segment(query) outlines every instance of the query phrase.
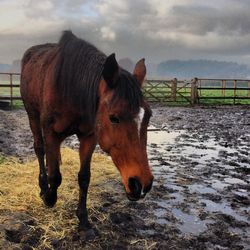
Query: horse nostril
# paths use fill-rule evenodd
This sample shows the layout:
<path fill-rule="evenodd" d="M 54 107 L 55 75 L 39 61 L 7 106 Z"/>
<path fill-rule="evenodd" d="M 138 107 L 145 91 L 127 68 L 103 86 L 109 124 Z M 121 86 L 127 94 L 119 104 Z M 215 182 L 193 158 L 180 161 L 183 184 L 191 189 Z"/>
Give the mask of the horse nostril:
<path fill-rule="evenodd" d="M 131 192 L 132 193 L 137 196 L 140 196 L 141 194 L 142 187 L 141 183 L 136 179 L 138 178 L 130 177 L 128 181 L 128 185 Z"/>
<path fill-rule="evenodd" d="M 147 193 L 151 190 L 153 183 L 153 177 L 149 185 L 147 186 L 143 189 L 143 193 Z"/>

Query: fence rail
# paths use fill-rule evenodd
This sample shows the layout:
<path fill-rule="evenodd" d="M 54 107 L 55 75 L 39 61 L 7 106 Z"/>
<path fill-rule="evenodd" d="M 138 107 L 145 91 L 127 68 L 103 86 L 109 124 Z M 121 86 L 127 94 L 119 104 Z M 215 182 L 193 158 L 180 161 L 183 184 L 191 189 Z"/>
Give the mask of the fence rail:
<path fill-rule="evenodd" d="M 152 102 L 163 102 L 182 103 L 197 104 L 214 103 L 216 99 L 219 103 L 238 104 L 250 104 L 250 79 L 217 79 L 199 78 L 195 78 L 189 81 L 178 80 L 175 78 L 171 80 L 146 80 L 144 87 L 144 93 L 147 99 Z"/>
<path fill-rule="evenodd" d="M 177 104 L 175 103 L 186 104 L 204 104 L 208 103 L 216 104 L 217 102 L 221 103 L 236 104 L 250 104 L 250 79 L 217 79 L 199 78 L 195 78 L 189 81 L 179 80 L 175 78 L 171 80 L 158 80 L 154 79 L 150 80 L 146 80 L 143 89 L 144 94 L 147 100 L 151 102 L 170 103 Z M 8 102 L 12 107 L 15 101 L 21 101 L 20 90 L 20 73 L 0 73 L 0 102 Z"/>
<path fill-rule="evenodd" d="M 20 73 L 1 73 L 0 71 L 0 101 L 1 103 L 6 102 L 10 102 L 10 106 L 13 107 L 14 101 L 19 100 L 21 100 L 20 91 Z"/>

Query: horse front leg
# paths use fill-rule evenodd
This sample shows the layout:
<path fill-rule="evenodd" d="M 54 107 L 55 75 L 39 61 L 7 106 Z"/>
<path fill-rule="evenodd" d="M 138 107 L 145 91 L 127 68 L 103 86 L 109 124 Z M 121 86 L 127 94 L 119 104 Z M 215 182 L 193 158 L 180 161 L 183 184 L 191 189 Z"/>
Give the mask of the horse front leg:
<path fill-rule="evenodd" d="M 62 141 L 62 139 L 55 133 L 51 130 L 45 130 L 44 136 L 45 138 L 45 142 L 46 162 L 48 171 L 47 176 L 48 174 L 48 189 L 43 193 L 42 198 L 45 204 L 49 207 L 53 207 L 55 204 L 57 200 L 57 190 L 61 183 L 62 179 L 60 171 L 60 145 Z"/>
<path fill-rule="evenodd" d="M 79 151 L 80 155 L 80 170 L 78 174 L 78 181 L 80 189 L 79 192 L 79 202 L 77 210 L 77 216 L 79 220 L 79 230 L 83 236 L 87 239 L 93 238 L 95 235 L 90 223 L 89 222 L 88 217 L 88 213 L 86 205 L 88 189 L 91 175 L 90 170 L 90 166 L 92 155 L 96 145 L 96 139 L 94 135 L 91 135 L 87 137 L 79 136 L 78 137 L 80 141 L 80 147 Z"/>

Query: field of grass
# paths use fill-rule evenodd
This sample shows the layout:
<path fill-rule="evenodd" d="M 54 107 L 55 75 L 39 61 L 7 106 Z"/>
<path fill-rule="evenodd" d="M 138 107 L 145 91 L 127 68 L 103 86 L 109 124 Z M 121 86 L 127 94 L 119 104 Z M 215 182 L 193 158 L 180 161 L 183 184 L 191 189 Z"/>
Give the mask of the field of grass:
<path fill-rule="evenodd" d="M 250 98 L 249 91 L 247 90 L 236 90 L 234 99 L 234 90 L 225 90 L 225 92 L 223 94 L 221 90 L 213 89 L 212 88 L 209 90 L 204 90 L 198 91 L 199 99 L 199 103 L 204 104 L 250 104 Z M 247 98 L 249 99 L 237 99 L 242 97 Z M 209 100 L 204 98 L 208 98 L 209 96 Z M 222 99 L 217 99 L 219 97 Z"/>
<path fill-rule="evenodd" d="M 6 161 L 6 157 L 4 156 L 0 153 L 0 164 L 4 163 Z"/>
<path fill-rule="evenodd" d="M 1 95 L 5 96 L 9 96 L 10 94 L 10 87 L 1 87 L 0 90 L 0 95 L 3 96 Z M 20 96 L 20 88 L 18 87 L 13 87 L 13 95 L 16 96 Z M 2 81 L 4 80 L 0 80 L 0 84 L 3 85 L 1 84 L 5 85 L 9 85 L 10 83 L 10 82 L 6 80 Z M 20 83 L 20 81 L 16 80 L 18 81 L 13 81 L 13 85 L 19 85 Z"/>

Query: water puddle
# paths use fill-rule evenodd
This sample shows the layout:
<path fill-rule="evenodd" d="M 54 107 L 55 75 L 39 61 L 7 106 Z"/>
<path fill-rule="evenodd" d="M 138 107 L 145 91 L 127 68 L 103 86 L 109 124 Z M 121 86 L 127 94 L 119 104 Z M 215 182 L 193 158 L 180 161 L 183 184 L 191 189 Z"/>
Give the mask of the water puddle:
<path fill-rule="evenodd" d="M 203 185 L 199 184 L 194 184 L 189 186 L 188 187 L 190 192 L 193 193 L 208 194 L 206 193 L 211 194 L 215 194 L 216 192 L 217 191 L 212 188 L 208 187 L 207 187 Z"/>
<path fill-rule="evenodd" d="M 181 223 L 178 227 L 181 231 L 182 233 L 187 234 L 192 234 L 197 235 L 203 232 L 207 229 L 207 224 L 212 221 L 208 220 L 200 220 L 197 216 L 193 214 L 189 214 L 185 213 L 179 209 L 175 208 L 171 210 L 173 214 Z"/>
<path fill-rule="evenodd" d="M 184 197 L 179 193 L 174 193 L 170 195 L 171 203 L 177 203 L 175 204 L 182 203 L 184 201 Z"/>
<path fill-rule="evenodd" d="M 200 220 L 198 216 L 195 214 L 189 214 L 184 212 L 180 209 L 176 208 L 172 208 L 171 211 L 172 215 L 176 218 L 177 222 L 177 226 L 180 231 L 185 234 L 190 234 L 197 235 L 203 232 L 207 229 L 207 224 L 213 222 L 210 220 Z M 156 222 L 162 225 L 168 225 L 172 222 L 165 218 L 167 211 L 167 207 L 170 205 L 166 206 L 166 209 L 154 209 L 154 213 L 156 217 Z M 162 202 L 156 202 L 161 206 L 163 206 Z M 176 221 L 174 219 L 175 223 L 176 225 Z"/>
<path fill-rule="evenodd" d="M 172 132 L 169 132 L 162 130 L 158 131 L 148 131 L 148 143 L 151 144 L 157 144 L 157 149 L 159 145 L 163 145 L 165 146 L 170 144 L 174 144 L 175 143 L 175 139 L 182 134 L 185 133 L 185 130 L 181 130 Z M 153 129 L 155 128 L 149 127 Z"/>
<path fill-rule="evenodd" d="M 236 219 L 240 221 L 249 222 L 247 218 L 244 216 L 240 215 L 229 206 L 229 205 L 225 203 L 227 202 L 217 203 L 210 200 L 205 199 L 201 199 L 200 201 L 205 204 L 205 210 L 209 212 L 218 212 L 229 215 L 233 216 Z"/>
<path fill-rule="evenodd" d="M 248 196 L 248 191 L 245 189 L 239 189 L 232 192 L 235 193 L 233 194 L 240 196 L 241 197 L 245 197 L 246 199 L 249 195 Z"/>
<path fill-rule="evenodd" d="M 195 158 L 199 160 L 199 164 L 205 164 L 211 161 L 211 160 L 215 160 L 219 158 L 220 154 L 220 152 L 224 152 L 226 148 L 220 145 L 213 139 L 209 139 L 205 141 L 201 143 L 202 142 L 194 142 L 193 141 L 191 145 L 184 145 L 182 152 L 183 154 L 187 155 L 191 159 Z M 234 156 L 237 151 L 236 150 L 231 148 L 227 148 L 226 153 L 232 157 Z M 184 144 L 185 142 L 182 137 L 180 143 L 182 140 Z"/>
<path fill-rule="evenodd" d="M 166 187 L 171 189 L 175 191 L 183 191 L 184 189 L 182 186 L 176 185 L 172 183 L 168 183 L 170 182 L 169 180 L 167 184 L 165 184 Z"/>
<path fill-rule="evenodd" d="M 188 131 L 182 130 L 174 131 L 170 132 L 162 130 L 158 131 L 154 131 L 155 127 L 151 127 L 153 130 L 148 132 L 148 155 L 154 160 L 154 164 L 157 157 L 163 157 L 170 164 L 175 165 L 179 159 L 188 161 L 192 160 L 197 162 L 197 165 L 204 165 L 212 161 L 220 162 L 220 158 L 223 157 L 233 159 L 238 156 L 237 150 L 229 147 L 226 148 L 218 143 L 214 138 L 210 138 L 202 142 L 200 142 L 198 137 L 196 140 L 187 138 Z M 222 163 L 223 167 L 226 167 L 230 169 L 234 169 L 235 167 L 228 164 Z"/>
<path fill-rule="evenodd" d="M 168 220 L 167 220 L 163 218 L 158 218 L 157 217 L 156 222 L 161 225 L 165 225 L 169 223 Z"/>
<path fill-rule="evenodd" d="M 233 177 L 229 178 L 225 178 L 224 181 L 225 183 L 232 184 L 248 184 L 246 182 L 242 180 L 237 178 L 231 178 Z"/>
<path fill-rule="evenodd" d="M 223 181 L 218 180 L 214 179 L 216 180 L 212 180 L 212 185 L 211 183 L 212 188 L 217 189 L 215 190 L 221 191 L 225 188 L 231 185 L 228 184 Z"/>

